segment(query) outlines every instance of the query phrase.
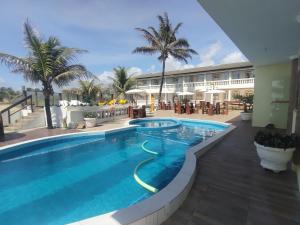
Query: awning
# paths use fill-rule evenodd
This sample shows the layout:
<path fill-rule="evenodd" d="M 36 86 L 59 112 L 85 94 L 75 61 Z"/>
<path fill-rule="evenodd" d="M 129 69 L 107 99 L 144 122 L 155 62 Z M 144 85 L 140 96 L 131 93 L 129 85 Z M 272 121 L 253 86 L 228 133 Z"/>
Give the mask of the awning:
<path fill-rule="evenodd" d="M 194 93 L 185 91 L 186 92 L 177 92 L 175 93 L 179 96 L 185 96 L 194 95 Z"/>

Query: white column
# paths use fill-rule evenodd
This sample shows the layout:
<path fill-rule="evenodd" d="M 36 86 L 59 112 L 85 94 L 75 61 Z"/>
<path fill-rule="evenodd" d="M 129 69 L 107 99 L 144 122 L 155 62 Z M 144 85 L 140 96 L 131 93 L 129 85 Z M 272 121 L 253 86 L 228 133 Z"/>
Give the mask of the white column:
<path fill-rule="evenodd" d="M 206 78 L 206 74 L 204 74 L 204 84 L 205 92 L 207 89 Z"/>
<path fill-rule="evenodd" d="M 228 90 L 228 98 L 227 96 L 228 101 L 231 101 L 231 90 Z"/>

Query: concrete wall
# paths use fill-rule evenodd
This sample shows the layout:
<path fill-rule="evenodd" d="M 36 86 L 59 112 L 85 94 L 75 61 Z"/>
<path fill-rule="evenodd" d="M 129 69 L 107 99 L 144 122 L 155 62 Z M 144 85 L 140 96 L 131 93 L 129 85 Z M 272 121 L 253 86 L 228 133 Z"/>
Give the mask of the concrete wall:
<path fill-rule="evenodd" d="M 259 66 L 255 68 L 255 86 L 254 109 L 253 116 L 252 125 L 256 127 L 263 127 L 270 123 L 274 123 L 277 128 L 287 128 L 288 106 L 289 94 L 289 90 L 291 74 L 291 66 L 290 62 L 285 64 L 275 64 L 271 65 Z"/>

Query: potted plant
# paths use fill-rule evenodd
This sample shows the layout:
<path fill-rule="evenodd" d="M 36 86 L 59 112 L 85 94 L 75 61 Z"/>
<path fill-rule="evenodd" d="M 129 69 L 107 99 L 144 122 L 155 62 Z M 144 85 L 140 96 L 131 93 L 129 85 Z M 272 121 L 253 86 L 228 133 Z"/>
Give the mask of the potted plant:
<path fill-rule="evenodd" d="M 87 128 L 95 127 L 96 126 L 96 122 L 97 114 L 96 112 L 84 112 L 84 120 L 86 125 L 86 129 Z"/>
<path fill-rule="evenodd" d="M 269 169 L 276 173 L 287 169 L 287 163 L 291 160 L 294 150 L 295 152 L 296 141 L 296 137 L 294 134 L 290 135 L 284 134 L 279 132 L 274 129 L 274 126 L 269 127 L 264 130 L 259 130 L 255 136 L 255 140 L 254 144 L 255 144 L 258 155 L 261 161 L 260 164 L 263 168 Z"/>
<path fill-rule="evenodd" d="M 250 95 L 245 95 L 247 96 L 240 95 L 236 95 L 235 98 L 240 100 L 243 104 L 243 112 L 240 113 L 241 117 L 241 119 L 245 121 L 250 120 L 252 119 L 253 105 L 253 99 L 254 95 L 252 94 Z"/>

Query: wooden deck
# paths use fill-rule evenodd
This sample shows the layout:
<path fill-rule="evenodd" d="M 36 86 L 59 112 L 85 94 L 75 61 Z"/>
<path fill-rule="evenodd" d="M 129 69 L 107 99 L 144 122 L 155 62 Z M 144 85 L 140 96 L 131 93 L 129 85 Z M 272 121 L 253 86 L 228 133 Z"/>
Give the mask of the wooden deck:
<path fill-rule="evenodd" d="M 291 225 L 300 224 L 300 195 L 297 189 L 296 176 L 294 172 L 290 171 L 277 174 L 263 169 L 259 165 L 259 161 L 253 143 L 253 136 L 256 130 L 251 127 L 250 123 L 237 120 L 232 122 L 238 127 L 213 149 L 199 159 L 197 176 L 192 190 L 183 204 L 163 225 Z"/>

